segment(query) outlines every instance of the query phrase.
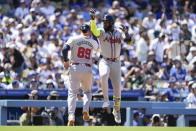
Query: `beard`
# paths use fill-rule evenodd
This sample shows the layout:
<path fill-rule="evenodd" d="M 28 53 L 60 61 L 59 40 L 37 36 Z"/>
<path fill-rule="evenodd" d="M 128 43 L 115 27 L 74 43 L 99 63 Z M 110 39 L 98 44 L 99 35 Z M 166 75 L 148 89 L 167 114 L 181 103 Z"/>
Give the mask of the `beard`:
<path fill-rule="evenodd" d="M 106 32 L 110 32 L 112 29 L 112 25 L 106 26 L 108 27 L 104 26 L 105 33 Z"/>

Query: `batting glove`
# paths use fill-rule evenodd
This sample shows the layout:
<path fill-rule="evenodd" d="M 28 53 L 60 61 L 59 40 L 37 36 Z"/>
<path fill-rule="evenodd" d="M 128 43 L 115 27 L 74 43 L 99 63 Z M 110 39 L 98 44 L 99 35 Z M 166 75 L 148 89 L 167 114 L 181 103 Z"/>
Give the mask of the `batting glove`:
<path fill-rule="evenodd" d="M 95 14 L 96 10 L 93 8 L 91 8 L 90 11 L 90 16 L 93 21 L 95 18 Z"/>

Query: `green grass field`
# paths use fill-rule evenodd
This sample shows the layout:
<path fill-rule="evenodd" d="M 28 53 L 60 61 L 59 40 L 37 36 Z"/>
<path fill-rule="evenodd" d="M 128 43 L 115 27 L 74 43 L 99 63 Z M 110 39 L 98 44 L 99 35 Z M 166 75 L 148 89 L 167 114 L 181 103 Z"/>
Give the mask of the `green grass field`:
<path fill-rule="evenodd" d="M 196 131 L 196 127 L 132 127 L 112 126 L 108 127 L 110 126 L 105 127 L 101 126 L 91 126 L 86 127 L 82 126 L 70 127 L 64 126 L 59 127 L 51 126 L 39 126 L 41 127 L 29 126 L 24 127 L 16 126 L 0 126 L 0 131 Z"/>

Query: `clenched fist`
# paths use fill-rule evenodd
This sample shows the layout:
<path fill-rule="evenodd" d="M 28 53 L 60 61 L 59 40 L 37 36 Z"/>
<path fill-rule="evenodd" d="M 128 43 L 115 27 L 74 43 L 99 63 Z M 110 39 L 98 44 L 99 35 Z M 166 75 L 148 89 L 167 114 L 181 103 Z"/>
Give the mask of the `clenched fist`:
<path fill-rule="evenodd" d="M 90 9 L 90 14 L 91 20 L 94 20 L 95 18 L 95 14 L 96 10 L 93 8 Z"/>

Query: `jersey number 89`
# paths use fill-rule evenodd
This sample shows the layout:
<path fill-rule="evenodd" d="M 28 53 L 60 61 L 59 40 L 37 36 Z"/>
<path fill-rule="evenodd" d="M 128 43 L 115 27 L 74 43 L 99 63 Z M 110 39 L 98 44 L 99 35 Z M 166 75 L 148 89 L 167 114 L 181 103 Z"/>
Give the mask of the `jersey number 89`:
<path fill-rule="evenodd" d="M 91 49 L 86 48 L 88 49 L 86 49 L 82 47 L 79 47 L 78 50 L 78 55 L 77 53 L 78 58 L 84 58 L 85 56 L 85 59 L 90 59 Z"/>

